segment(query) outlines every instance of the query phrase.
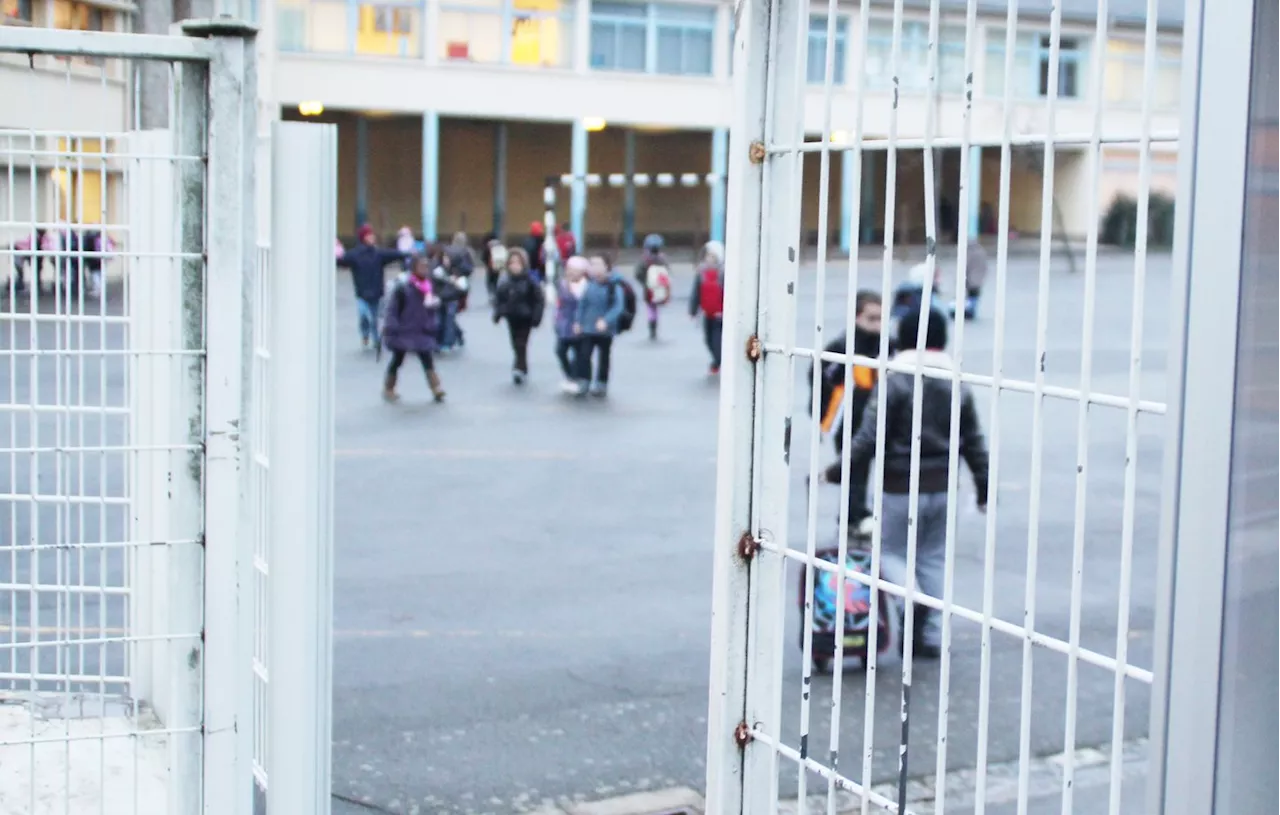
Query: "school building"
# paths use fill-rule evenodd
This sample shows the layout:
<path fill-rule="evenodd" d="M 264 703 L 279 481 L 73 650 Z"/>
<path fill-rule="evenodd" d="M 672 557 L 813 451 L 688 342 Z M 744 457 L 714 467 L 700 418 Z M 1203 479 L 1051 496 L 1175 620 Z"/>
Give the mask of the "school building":
<path fill-rule="evenodd" d="M 705 178 L 696 186 L 623 185 L 558 189 L 557 216 L 592 243 L 627 244 L 655 231 L 675 242 L 723 236 L 724 190 L 704 177 L 725 171 L 733 96 L 731 75 L 732 3 L 724 0 L 256 0 L 262 95 L 283 118 L 334 122 L 340 130 L 338 233 L 349 237 L 365 221 L 385 236 L 406 223 L 430 238 L 460 230 L 517 236 L 542 217 L 545 180 L 563 174 L 697 173 Z M 1103 61 L 1103 131 L 1132 137 L 1142 130 L 1144 0 L 1112 0 L 1107 41 L 1097 43 L 1093 0 L 1061 0 L 1063 12 L 1055 133 L 1085 135 L 1093 129 L 1092 75 L 1097 60 Z M 121 131 L 133 106 L 128 76 L 79 59 L 0 57 L 0 98 L 6 99 L 1 125 L 84 133 Z M 944 222 L 964 217 L 989 231 L 998 211 L 1001 137 L 1003 130 L 1006 0 L 979 0 L 971 136 L 978 195 L 970 212 L 958 214 L 959 149 L 936 150 L 936 183 Z M 83 152 L 84 160 L 47 157 L 9 170 L 0 158 L 0 202 L 15 202 L 11 219 L 35 200 L 41 219 L 95 223 L 116 198 L 117 173 L 91 136 L 60 142 L 56 151 Z M 856 124 L 858 65 L 865 69 L 864 132 L 867 139 L 886 139 L 893 105 L 891 67 L 892 3 L 870 3 L 865 54 L 858 50 L 859 3 L 842 3 L 834 28 L 833 142 L 847 143 Z M 1015 137 L 1046 131 L 1050 0 L 1021 0 L 1015 39 L 1011 123 Z M 831 154 L 828 240 L 843 247 L 880 240 L 884 220 L 885 154 L 865 153 L 861 193 L 852 189 L 852 162 Z M 137 30 L 136 6 L 116 0 L 1 0 L 3 24 L 98 30 Z M 928 2 L 905 0 L 898 88 L 898 139 L 923 138 L 926 114 Z M 936 136 L 959 140 L 964 112 L 964 0 L 942 0 Z M 1172 135 L 1178 128 L 1182 2 L 1161 0 L 1152 132 Z M 1075 236 L 1086 234 L 1093 195 L 1084 148 L 1064 145 L 1055 154 L 1054 230 Z M 1010 226 L 1018 233 L 1038 233 L 1041 221 L 1041 149 L 1015 150 L 1010 177 Z M 899 241 L 923 240 L 923 163 L 917 147 L 897 152 L 896 227 Z M 813 139 L 822 131 L 822 87 L 828 45 L 826 3 L 814 3 L 808 36 L 806 130 Z M 1133 146 L 1105 147 L 1096 201 L 1101 214 L 1117 192 L 1137 192 L 1139 159 Z M 817 238 L 819 157 L 806 157 L 803 220 L 810 240 Z M 1172 194 L 1175 181 L 1175 147 L 1162 142 L 1153 147 L 1152 188 Z M 62 100 L 70 87 L 83 83 L 85 104 L 41 105 L 42 88 L 55 82 Z M 860 206 L 863 235 L 848 235 L 848 215 Z M 3 139 L 11 151 L 27 148 L 11 130 Z"/>

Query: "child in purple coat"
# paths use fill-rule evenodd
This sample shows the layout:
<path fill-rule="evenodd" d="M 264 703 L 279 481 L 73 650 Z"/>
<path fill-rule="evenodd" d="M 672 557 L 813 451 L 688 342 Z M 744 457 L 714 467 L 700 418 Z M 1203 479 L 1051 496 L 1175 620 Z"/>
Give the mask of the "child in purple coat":
<path fill-rule="evenodd" d="M 435 402 L 443 401 L 445 395 L 439 375 L 435 372 L 432 354 L 438 347 L 437 337 L 441 300 L 432 290 L 430 259 L 420 256 L 414 259 L 412 273 L 403 275 L 389 296 L 386 312 L 382 340 L 392 355 L 385 377 L 383 395 L 387 402 L 398 401 L 396 387 L 398 372 L 408 353 L 416 353 L 422 365 Z"/>

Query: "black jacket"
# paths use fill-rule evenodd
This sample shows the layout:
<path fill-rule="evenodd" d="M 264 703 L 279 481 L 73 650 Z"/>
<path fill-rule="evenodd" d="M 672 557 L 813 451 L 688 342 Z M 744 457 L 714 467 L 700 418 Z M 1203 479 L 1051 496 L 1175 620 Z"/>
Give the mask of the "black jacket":
<path fill-rule="evenodd" d="M 337 265 L 351 269 L 352 279 L 356 297 L 367 302 L 376 303 L 383 297 L 385 285 L 384 270 L 386 266 L 409 257 L 395 249 L 383 249 L 362 243 L 346 251 L 342 257 L 337 259 Z"/>
<path fill-rule="evenodd" d="M 922 376 L 922 408 L 920 446 L 920 493 L 947 492 L 950 443 L 951 397 L 952 380 L 926 375 Z M 884 459 L 884 489 L 886 493 L 904 494 L 910 491 L 914 374 L 891 370 L 876 387 L 885 387 L 886 421 Z M 959 452 L 973 475 L 979 505 L 986 505 L 988 492 L 988 455 L 973 396 L 967 386 L 961 385 L 959 420 Z M 852 462 L 869 461 L 875 454 L 878 395 L 873 393 L 868 400 L 849 452 Z M 922 357 L 925 367 L 950 369 L 955 364 L 948 355 L 939 351 L 912 351 L 899 352 L 896 361 L 913 365 Z"/>
<path fill-rule="evenodd" d="M 524 248 L 529 257 L 530 270 L 541 276 L 545 270 L 545 259 L 543 255 L 544 238 L 529 235 L 524 242 Z"/>
<path fill-rule="evenodd" d="M 845 378 L 845 366 L 840 363 L 823 361 L 821 371 L 820 418 L 825 417 L 833 407 L 832 403 L 837 387 L 843 387 Z M 878 377 L 878 370 L 855 366 L 854 387 L 851 399 L 851 420 L 854 431 L 858 428 L 872 389 L 859 387 L 859 380 L 869 380 L 873 386 Z M 876 359 L 879 354 L 880 334 L 868 332 L 855 327 L 853 353 Z M 829 353 L 846 353 L 847 334 L 843 331 L 823 349 Z M 841 452 L 843 443 L 842 421 L 834 424 L 831 429 L 837 453 Z M 810 365 L 808 383 L 812 386 L 815 365 Z M 888 356 L 892 357 L 896 350 L 891 340 L 888 347 Z M 809 408 L 811 415 L 814 406 L 810 403 Z"/>
<path fill-rule="evenodd" d="M 494 321 L 504 318 L 511 322 L 536 326 L 542 321 L 545 305 L 545 298 L 542 287 L 532 276 L 527 274 L 507 275 L 498 286 L 495 303 Z"/>

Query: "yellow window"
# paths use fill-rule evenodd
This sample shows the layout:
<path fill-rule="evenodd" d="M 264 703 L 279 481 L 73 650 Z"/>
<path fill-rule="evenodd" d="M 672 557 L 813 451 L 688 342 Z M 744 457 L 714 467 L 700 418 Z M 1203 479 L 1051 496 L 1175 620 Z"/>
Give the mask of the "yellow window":
<path fill-rule="evenodd" d="M 103 204 L 105 163 L 99 154 L 103 151 L 101 139 L 71 139 L 59 138 L 56 150 L 64 156 L 61 166 L 51 171 L 50 177 L 56 188 L 55 198 L 57 219 L 71 223 L 103 224 Z M 77 157 L 86 153 L 94 155 Z"/>
<path fill-rule="evenodd" d="M 417 34 L 419 10 L 415 7 L 390 5 L 362 5 L 359 9 L 359 20 L 355 47 L 356 53 L 393 56 L 420 56 L 420 38 Z"/>

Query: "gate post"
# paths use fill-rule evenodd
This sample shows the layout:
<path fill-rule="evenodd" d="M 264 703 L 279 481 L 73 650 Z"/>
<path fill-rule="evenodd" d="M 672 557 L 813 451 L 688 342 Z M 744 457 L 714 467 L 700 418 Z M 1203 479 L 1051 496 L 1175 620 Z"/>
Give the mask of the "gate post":
<path fill-rule="evenodd" d="M 332 125 L 276 122 L 272 134 L 272 250 L 266 330 L 270 339 L 271 363 L 267 386 L 266 434 L 271 464 L 266 526 L 273 566 L 269 588 L 268 805 L 272 813 L 329 813 L 332 675 L 334 306 L 333 250 L 336 214 L 337 129 Z"/>
<path fill-rule="evenodd" d="M 712 632 L 706 794 L 707 812 L 742 813 L 744 806 L 744 760 L 748 718 L 748 611 L 755 612 L 749 598 L 757 588 L 750 557 L 761 530 L 752 503 L 752 488 L 757 474 L 755 458 L 758 421 L 756 398 L 761 365 L 746 358 L 747 343 L 759 330 L 762 266 L 764 157 L 758 149 L 766 139 L 766 57 L 772 8 L 770 0 L 745 0 L 738 6 L 739 16 L 733 47 L 734 112 L 728 150 L 726 267 L 733 270 L 726 281 L 717 455 L 717 491 L 713 554 Z"/>
<path fill-rule="evenodd" d="M 251 310 L 247 307 L 255 259 L 256 70 L 255 29 L 244 22 L 222 18 L 184 23 L 184 34 L 209 39 L 214 51 L 208 79 L 207 191 L 204 216 L 207 226 L 203 288 L 187 276 L 197 264 L 186 264 L 183 281 L 185 336 L 197 335 L 189 321 L 203 318 L 205 348 L 203 438 L 204 450 L 205 636 L 203 698 L 205 812 L 241 815 L 253 812 L 252 740 L 253 732 L 253 633 L 252 562 L 254 542 L 243 496 L 246 490 L 245 439 L 249 429 L 247 402 L 252 347 Z"/>

